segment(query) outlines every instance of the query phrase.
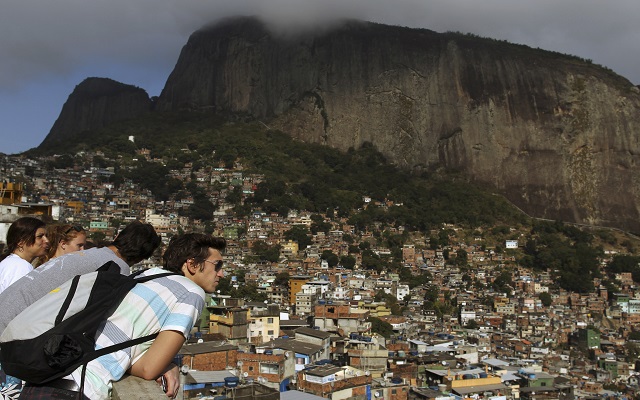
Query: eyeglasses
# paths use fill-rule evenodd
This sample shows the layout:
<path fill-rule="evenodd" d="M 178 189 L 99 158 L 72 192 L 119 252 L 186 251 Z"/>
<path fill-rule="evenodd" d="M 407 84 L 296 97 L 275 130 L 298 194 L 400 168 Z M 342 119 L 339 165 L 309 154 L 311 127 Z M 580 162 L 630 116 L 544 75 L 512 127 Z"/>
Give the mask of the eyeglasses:
<path fill-rule="evenodd" d="M 214 265 L 215 271 L 219 271 L 222 269 L 224 262 L 223 260 L 212 261 L 208 260 L 204 260 L 204 262 L 206 262 L 210 263 Z"/>
<path fill-rule="evenodd" d="M 82 226 L 78 225 L 72 225 L 71 227 L 67 229 L 64 233 L 64 235 L 66 235 L 72 231 L 73 230 L 75 230 L 77 232 L 83 232 L 84 230 L 84 228 Z"/>

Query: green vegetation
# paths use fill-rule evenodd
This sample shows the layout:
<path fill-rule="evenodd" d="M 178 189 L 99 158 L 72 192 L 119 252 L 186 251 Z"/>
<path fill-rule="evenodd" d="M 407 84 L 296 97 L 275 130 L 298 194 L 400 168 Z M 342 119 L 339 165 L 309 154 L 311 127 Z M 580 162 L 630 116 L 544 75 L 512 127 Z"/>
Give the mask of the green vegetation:
<path fill-rule="evenodd" d="M 554 280 L 559 286 L 568 290 L 583 293 L 593 291 L 593 278 L 600 277 L 599 258 L 603 256 L 602 248 L 592 246 L 593 236 L 577 228 L 560 223 L 536 222 L 533 226 L 530 236 L 525 246 L 525 256 L 519 260 L 521 265 L 535 269 L 552 271 Z"/>
<path fill-rule="evenodd" d="M 244 173 L 261 174 L 264 178 L 247 198 L 238 182 L 217 183 L 210 189 L 224 193 L 224 200 L 231 204 L 237 217 L 247 216 L 255 209 L 285 216 L 291 209 L 312 211 L 310 227 L 295 225 L 284 234 L 285 239 L 297 241 L 301 250 L 311 243 L 312 234 L 331 230 L 330 219 L 345 218 L 356 230 L 345 238 L 350 255 L 339 257 L 330 251 L 321 255 L 331 265 L 356 266 L 354 254 L 360 253 L 364 269 L 380 271 L 395 271 L 412 287 L 429 282 L 430 275 L 413 276 L 401 263 L 402 246 L 409 241 L 411 232 L 436 232 L 429 236 L 428 247 L 442 250 L 448 263 L 464 270 L 468 268 L 469 256 L 465 250 L 450 251 L 448 246 L 459 234 L 461 243 L 470 236 L 481 237 L 483 250 L 489 244 L 495 253 L 502 253 L 504 239 L 515 239 L 511 229 L 528 230 L 524 251 L 506 250 L 504 256 L 516 256 L 518 264 L 535 269 L 551 271 L 558 286 L 581 293 L 593 291 L 593 278 L 600 277 L 599 260 L 603 254 L 602 248 L 593 244 L 594 237 L 604 244 L 616 243 L 616 237 L 599 230 L 595 235 L 560 223 L 532 222 L 501 197 L 471 183 L 461 174 L 439 170 L 411 173 L 393 166 L 370 142 L 343 152 L 325 146 L 298 142 L 280 131 L 267 130 L 264 125 L 254 122 L 233 122 L 222 118 L 199 113 L 151 113 L 142 118 L 116 124 L 96 132 L 85 132 L 65 148 L 33 149 L 26 155 L 64 154 L 48 163 L 50 169 L 68 167 L 80 158 L 75 153 L 84 150 L 101 151 L 103 155 L 91 156 L 95 167 L 113 168 L 114 174 L 106 178 L 117 187 L 129 181 L 151 191 L 157 200 L 190 198 L 194 202 L 181 211 L 182 215 L 208 222 L 219 205 L 211 201 L 216 199 L 195 178 L 195 172 L 215 168 L 239 168 Z M 616 257 L 609 271 L 631 272 L 635 281 L 640 282 L 639 260 Z M 504 270 L 493 283 L 494 290 L 510 294 L 512 281 L 509 263 L 505 263 Z M 259 243 L 254 249 L 259 261 L 276 262 L 279 248 Z M 430 299 L 425 306 L 440 313 L 450 313 L 451 303 Z M 373 232 L 373 237 L 364 241 L 355 241 L 362 232 Z M 468 233 L 463 233 L 443 228 L 443 224 L 454 224 Z M 387 247 L 391 254 L 380 255 L 374 251 L 375 246 Z M 186 179 L 168 178 L 169 171 L 180 171 Z M 605 287 L 618 287 L 612 278 L 603 280 Z M 148 158 L 138 153 L 144 148 L 150 152 Z M 474 287 L 475 282 L 466 279 L 467 288 Z M 88 158 L 82 162 L 90 166 L 93 162 Z M 630 242 L 623 245 L 630 250 L 634 248 Z M 135 143 L 127 139 L 133 135 Z"/>
<path fill-rule="evenodd" d="M 394 333 L 391 324 L 376 317 L 370 317 L 366 320 L 371 323 L 371 333 L 377 333 L 386 338 L 390 338 Z"/>
<path fill-rule="evenodd" d="M 634 282 L 640 282 L 640 256 L 622 255 L 616 255 L 609 264 L 607 272 L 613 277 L 616 273 L 631 273 Z"/>

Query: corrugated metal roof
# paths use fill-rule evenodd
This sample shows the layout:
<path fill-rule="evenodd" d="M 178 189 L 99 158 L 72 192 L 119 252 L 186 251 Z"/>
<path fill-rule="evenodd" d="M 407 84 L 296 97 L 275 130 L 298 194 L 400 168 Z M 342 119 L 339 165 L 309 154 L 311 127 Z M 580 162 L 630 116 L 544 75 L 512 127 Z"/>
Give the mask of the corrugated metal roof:
<path fill-rule="evenodd" d="M 193 370 L 188 372 L 185 381 L 188 384 L 215 383 L 225 383 L 224 378 L 236 376 L 226 370 L 216 371 L 197 371 Z"/>
<path fill-rule="evenodd" d="M 463 387 L 452 389 L 452 391 L 460 395 L 465 395 L 471 393 L 502 390 L 506 389 L 506 386 L 503 384 L 492 384 L 490 385 L 481 385 L 475 386 Z"/>

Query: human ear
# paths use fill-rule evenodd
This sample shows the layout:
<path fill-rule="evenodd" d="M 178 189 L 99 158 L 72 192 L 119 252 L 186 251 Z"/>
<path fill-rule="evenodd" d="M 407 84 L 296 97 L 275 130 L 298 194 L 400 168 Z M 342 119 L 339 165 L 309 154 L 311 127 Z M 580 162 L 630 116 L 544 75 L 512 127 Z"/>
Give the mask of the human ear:
<path fill-rule="evenodd" d="M 194 260 L 193 259 L 189 259 L 184 263 L 183 268 L 187 270 L 185 272 L 189 271 L 189 274 L 194 275 L 196 274 L 198 267 Z"/>

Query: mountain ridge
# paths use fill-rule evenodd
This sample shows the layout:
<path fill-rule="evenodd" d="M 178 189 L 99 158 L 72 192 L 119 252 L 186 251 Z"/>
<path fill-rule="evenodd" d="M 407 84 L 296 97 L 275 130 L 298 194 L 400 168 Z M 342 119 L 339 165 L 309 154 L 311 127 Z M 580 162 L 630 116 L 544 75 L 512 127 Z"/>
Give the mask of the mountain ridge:
<path fill-rule="evenodd" d="M 640 99 L 638 88 L 622 77 L 579 58 L 474 36 L 350 21 L 316 35 L 303 34 L 293 37 L 274 34 L 266 25 L 254 18 L 236 18 L 202 28 L 190 36 L 155 105 L 156 111 L 246 114 L 303 141 L 327 145 L 345 151 L 369 141 L 394 163 L 409 170 L 442 168 L 460 170 L 476 182 L 496 187 L 514 204 L 533 216 L 640 231 L 639 145 L 637 135 L 640 128 Z"/>

